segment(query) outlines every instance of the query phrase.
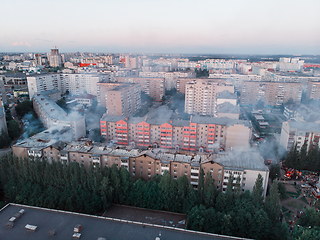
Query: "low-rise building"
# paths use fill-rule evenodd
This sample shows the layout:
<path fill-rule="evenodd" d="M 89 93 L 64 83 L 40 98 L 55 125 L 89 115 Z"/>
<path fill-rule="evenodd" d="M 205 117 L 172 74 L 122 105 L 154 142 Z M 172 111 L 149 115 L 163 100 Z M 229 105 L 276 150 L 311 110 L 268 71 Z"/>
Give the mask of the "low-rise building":
<path fill-rule="evenodd" d="M 162 175 L 167 171 L 173 179 L 178 179 L 179 177 L 186 176 L 193 187 L 198 188 L 200 176 L 202 170 L 206 178 L 207 174 L 211 174 L 217 189 L 225 191 L 230 175 L 234 177 L 233 184 L 235 184 L 237 177 L 240 177 L 240 184 L 242 191 L 248 190 L 252 191 L 255 181 L 260 173 L 263 178 L 264 197 L 265 196 L 269 174 L 269 170 L 264 164 L 263 159 L 259 153 L 255 152 L 228 152 L 216 154 L 199 153 L 197 154 L 187 151 L 179 151 L 170 149 L 160 148 L 146 150 L 130 149 L 132 150 L 116 149 L 99 145 L 95 145 L 88 141 L 73 141 L 66 143 L 60 141 L 66 133 L 62 133 L 60 138 L 55 138 L 53 132 L 45 131 L 16 144 L 12 147 L 14 156 L 45 159 L 50 162 L 55 160 L 67 163 L 76 162 L 87 169 L 91 166 L 98 168 L 110 167 L 114 165 L 118 168 L 124 167 L 128 170 L 133 180 L 141 178 L 146 181 L 150 180 L 157 175 Z"/>
<path fill-rule="evenodd" d="M 83 94 L 81 95 L 76 97 L 75 99 L 79 105 L 80 104 L 81 104 L 85 106 L 85 107 L 89 107 L 93 105 L 92 104 L 97 100 L 97 97 L 93 95 L 89 94 Z"/>
<path fill-rule="evenodd" d="M 72 130 L 73 139 L 77 139 L 86 135 L 85 128 L 85 121 L 84 117 L 77 113 L 73 113 L 68 115 L 65 111 L 46 95 L 37 93 L 32 97 L 34 111 L 38 116 L 40 120 L 46 128 L 56 127 L 60 127 L 69 128 Z"/>

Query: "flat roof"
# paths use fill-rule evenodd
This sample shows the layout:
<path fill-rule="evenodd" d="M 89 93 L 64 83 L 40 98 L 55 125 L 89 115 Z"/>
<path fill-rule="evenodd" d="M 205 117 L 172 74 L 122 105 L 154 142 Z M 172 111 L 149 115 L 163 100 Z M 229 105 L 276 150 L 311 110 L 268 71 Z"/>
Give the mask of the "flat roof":
<path fill-rule="evenodd" d="M 53 119 L 64 120 L 66 119 L 67 113 L 58 105 L 45 94 L 39 93 L 33 95 L 33 99 L 35 99 L 42 109 L 46 114 L 48 116 Z"/>
<path fill-rule="evenodd" d="M 125 239 L 140 240 L 146 240 L 155 239 L 161 232 L 161 239 L 189 240 L 208 239 L 222 240 L 223 239 L 242 239 L 244 238 L 231 237 L 193 231 L 170 227 L 144 223 L 97 216 L 62 211 L 35 207 L 15 204 L 9 204 L 0 211 L 0 235 L 2 240 L 21 240 L 19 239 L 30 240 L 57 239 L 72 239 L 74 227 L 78 224 L 82 226 L 80 239 L 85 240 L 95 240 L 101 237 L 111 240 Z M 6 225 L 11 217 L 18 213 L 21 209 L 25 210 L 24 214 L 14 222 L 14 227 L 11 228 Z M 25 230 L 26 224 L 37 226 L 36 231 Z M 55 229 L 56 235 L 50 237 L 49 232 L 51 229 Z"/>
<path fill-rule="evenodd" d="M 223 166 L 224 166 L 225 169 L 229 168 L 243 170 L 248 170 L 265 171 L 269 171 L 268 167 L 264 164 L 264 161 L 262 157 L 258 152 L 252 151 L 232 151 L 228 152 L 219 154 L 213 156 L 213 161 Z"/>

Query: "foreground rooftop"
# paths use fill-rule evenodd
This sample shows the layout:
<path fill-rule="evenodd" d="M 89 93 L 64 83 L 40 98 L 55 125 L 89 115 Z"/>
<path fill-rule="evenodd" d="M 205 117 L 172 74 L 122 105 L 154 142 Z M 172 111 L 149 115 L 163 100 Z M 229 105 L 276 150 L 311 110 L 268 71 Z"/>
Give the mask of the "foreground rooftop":
<path fill-rule="evenodd" d="M 215 240 L 230 239 L 243 239 L 241 238 L 231 237 L 185 230 L 176 228 L 150 224 L 97 216 L 54 210 L 14 204 L 9 204 L 0 211 L 0 235 L 2 240 L 16 240 L 20 239 L 29 240 L 60 239 L 72 239 L 74 228 L 78 223 L 82 226 L 80 240 L 95 240 L 99 238 L 105 238 L 109 240 L 131 239 L 134 240 L 153 240 L 161 233 L 161 239 L 190 240 L 215 239 Z M 23 208 L 25 213 L 19 217 L 14 223 L 14 227 L 8 227 L 7 224 L 10 218 L 16 214 Z M 35 231 L 28 230 L 24 227 L 28 224 L 37 227 Z M 49 231 L 54 229 L 56 235 L 50 236 Z"/>

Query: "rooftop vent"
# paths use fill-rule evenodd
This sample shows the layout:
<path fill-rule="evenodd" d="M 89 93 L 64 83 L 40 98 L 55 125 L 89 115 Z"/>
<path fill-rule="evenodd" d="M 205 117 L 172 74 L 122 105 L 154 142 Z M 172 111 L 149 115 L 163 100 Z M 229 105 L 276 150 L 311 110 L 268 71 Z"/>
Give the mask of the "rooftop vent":
<path fill-rule="evenodd" d="M 80 224 L 76 224 L 78 225 L 75 225 L 74 230 L 75 233 L 77 233 L 81 232 L 81 228 L 82 228 Z"/>
<path fill-rule="evenodd" d="M 57 232 L 53 229 L 52 228 L 49 232 L 50 237 L 51 236 L 54 236 L 56 233 Z"/>
<path fill-rule="evenodd" d="M 75 233 L 71 236 L 74 238 L 80 239 L 81 235 L 80 233 Z"/>
<path fill-rule="evenodd" d="M 14 223 L 9 221 L 6 225 L 8 225 L 6 226 L 12 228 L 14 225 Z"/>
<path fill-rule="evenodd" d="M 37 226 L 27 224 L 25 227 L 27 229 L 25 230 L 36 231 L 37 227 Z"/>

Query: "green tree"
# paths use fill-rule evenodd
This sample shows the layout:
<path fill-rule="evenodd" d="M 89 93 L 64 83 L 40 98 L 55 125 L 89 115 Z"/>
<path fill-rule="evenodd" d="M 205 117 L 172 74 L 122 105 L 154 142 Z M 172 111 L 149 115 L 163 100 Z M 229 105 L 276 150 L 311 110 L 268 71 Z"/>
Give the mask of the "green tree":
<path fill-rule="evenodd" d="M 4 131 L 4 129 L 1 129 L 0 140 L 0 148 L 6 147 L 10 145 L 11 140 L 7 132 Z"/>
<path fill-rule="evenodd" d="M 203 204 L 204 202 L 204 189 L 205 191 L 204 186 L 204 171 L 201 167 L 200 171 L 198 185 L 198 195 L 200 203 Z"/>
<path fill-rule="evenodd" d="M 269 176 L 271 180 L 275 180 L 273 179 L 278 178 L 280 177 L 280 164 L 271 164 L 270 167 L 270 171 Z"/>
<path fill-rule="evenodd" d="M 217 191 L 215 183 L 215 179 L 212 178 L 212 176 L 211 172 L 208 172 L 206 176 L 204 190 L 204 204 L 208 207 L 214 207 L 215 203 L 215 200 L 218 193 L 217 192 Z"/>
<path fill-rule="evenodd" d="M 256 212 L 255 212 L 252 220 L 252 224 L 249 229 L 250 229 L 250 237 L 256 239 L 268 239 L 270 226 L 271 226 L 270 219 L 269 220 L 267 213 L 262 209 L 260 209 Z"/>
<path fill-rule="evenodd" d="M 272 184 L 270 191 L 270 193 L 266 198 L 264 209 L 267 214 L 271 222 L 270 235 L 271 233 L 270 238 L 275 239 L 279 239 L 279 232 L 281 232 L 281 223 L 280 219 L 281 213 L 280 199 L 280 195 L 278 189 L 278 181 L 275 179 Z"/>
<path fill-rule="evenodd" d="M 12 120 L 7 123 L 9 137 L 12 139 L 14 139 L 20 137 L 21 133 L 21 129 L 18 122 L 14 120 Z"/>
<path fill-rule="evenodd" d="M 23 118 L 25 114 L 30 113 L 28 112 L 33 112 L 32 101 L 26 100 L 22 101 L 24 102 L 19 102 L 15 108 L 17 115 L 21 118 Z"/>
<path fill-rule="evenodd" d="M 264 199 L 263 194 L 264 191 L 263 186 L 263 178 L 260 173 L 257 178 L 253 187 L 252 194 L 251 192 L 252 200 L 253 204 L 257 207 L 260 207 L 262 204 Z"/>
<path fill-rule="evenodd" d="M 319 240 L 320 238 L 320 228 L 318 227 L 314 227 L 308 228 L 310 227 L 295 226 L 292 234 L 291 237 L 292 240 Z"/>

